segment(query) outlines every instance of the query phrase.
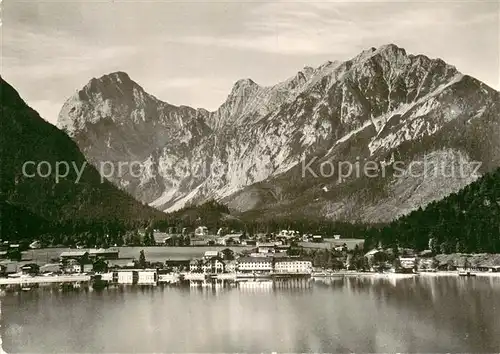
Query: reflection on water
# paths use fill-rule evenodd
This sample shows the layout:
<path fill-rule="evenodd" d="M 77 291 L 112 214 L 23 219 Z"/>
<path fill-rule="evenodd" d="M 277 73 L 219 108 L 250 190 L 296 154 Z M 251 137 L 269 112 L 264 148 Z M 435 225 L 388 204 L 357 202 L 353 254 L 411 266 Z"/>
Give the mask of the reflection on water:
<path fill-rule="evenodd" d="M 192 282 L 180 287 L 141 288 L 137 287 L 111 288 L 102 292 L 61 293 L 40 291 L 18 294 L 10 294 L 2 298 L 2 335 L 4 349 L 8 352 L 122 352 L 345 352 L 497 352 L 500 347 L 500 278 L 418 277 L 406 279 L 379 279 L 367 277 L 354 278 L 284 279 L 276 281 L 244 281 L 235 283 L 225 280 Z"/>

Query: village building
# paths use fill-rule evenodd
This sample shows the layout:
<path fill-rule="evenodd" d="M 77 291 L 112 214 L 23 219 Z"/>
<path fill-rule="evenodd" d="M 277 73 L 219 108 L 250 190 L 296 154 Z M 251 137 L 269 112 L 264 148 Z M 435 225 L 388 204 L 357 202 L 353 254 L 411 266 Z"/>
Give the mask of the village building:
<path fill-rule="evenodd" d="M 202 267 L 204 262 L 205 261 L 201 258 L 197 259 L 191 259 L 189 264 L 189 268 L 190 272 L 196 273 L 200 273 L 203 271 Z"/>
<path fill-rule="evenodd" d="M 313 235 L 312 238 L 312 242 L 319 243 L 323 242 L 323 236 L 321 235 Z"/>
<path fill-rule="evenodd" d="M 489 266 L 488 269 L 489 272 L 500 273 L 500 265 L 497 265 L 493 266 Z"/>
<path fill-rule="evenodd" d="M 153 233 L 153 237 L 156 245 L 158 246 L 162 246 L 167 245 L 172 238 L 172 235 L 167 233 L 158 231 L 154 231 Z"/>
<path fill-rule="evenodd" d="M 34 249 L 38 249 L 42 247 L 42 245 L 40 241 L 36 240 L 31 243 L 30 242 L 29 248 Z"/>
<path fill-rule="evenodd" d="M 340 246 L 334 246 L 334 250 L 338 252 L 342 252 L 347 250 L 347 247 L 343 245 L 338 245 Z"/>
<path fill-rule="evenodd" d="M 208 235 L 208 228 L 205 226 L 200 226 L 195 229 L 195 236 L 200 237 Z"/>
<path fill-rule="evenodd" d="M 415 266 L 416 262 L 416 258 L 414 257 L 399 257 L 399 262 L 400 260 L 401 267 L 406 268 L 412 268 Z"/>
<path fill-rule="evenodd" d="M 209 259 L 215 257 L 222 257 L 221 252 L 216 250 L 209 250 L 204 253 L 204 257 L 205 259 Z"/>
<path fill-rule="evenodd" d="M 112 274 L 112 281 L 117 284 L 138 285 L 156 285 L 158 281 L 158 275 L 156 269 L 127 269 L 123 270 L 115 270 Z"/>
<path fill-rule="evenodd" d="M 119 258 L 119 251 L 115 249 L 91 249 L 87 250 L 67 251 L 61 253 L 60 256 L 61 261 L 72 259 L 76 260 L 89 259 L 98 259 L 96 258 L 115 260 Z"/>
<path fill-rule="evenodd" d="M 40 272 L 41 274 L 52 273 L 60 273 L 61 271 L 61 265 L 58 263 L 51 263 L 47 264 L 40 266 Z"/>
<path fill-rule="evenodd" d="M 399 264 L 402 272 L 413 272 L 414 269 L 417 263 L 415 257 L 399 257 Z"/>
<path fill-rule="evenodd" d="M 134 258 L 121 258 L 119 259 L 106 261 L 110 269 L 127 268 L 135 268 Z"/>
<path fill-rule="evenodd" d="M 231 234 L 227 234 L 218 238 L 217 240 L 217 244 L 222 245 L 236 244 L 240 244 L 241 242 L 241 238 L 243 234 L 239 233 L 233 234 L 232 232 Z"/>
<path fill-rule="evenodd" d="M 274 255 L 274 253 L 265 253 L 253 252 L 249 254 L 249 257 L 273 257 Z"/>
<path fill-rule="evenodd" d="M 435 263 L 437 262 L 433 259 L 435 258 L 421 258 L 419 257 L 417 261 L 417 266 L 419 270 L 430 270 L 434 269 Z"/>
<path fill-rule="evenodd" d="M 62 262 L 62 269 L 64 273 L 68 273 L 72 274 L 77 273 L 81 273 L 82 271 L 82 265 L 81 261 L 73 258 L 69 258 Z"/>
<path fill-rule="evenodd" d="M 190 245 L 193 246 L 207 246 L 208 244 L 208 240 L 204 239 L 190 239 Z"/>
<path fill-rule="evenodd" d="M 291 238 L 299 235 L 300 234 L 299 231 L 291 230 L 281 230 L 278 234 L 279 237 Z"/>
<path fill-rule="evenodd" d="M 369 261 L 375 257 L 375 255 L 380 254 L 378 253 L 383 253 L 383 251 L 379 249 L 376 248 L 369 251 L 364 255 Z"/>
<path fill-rule="evenodd" d="M 190 269 L 190 265 L 191 259 L 187 258 L 185 258 L 179 257 L 181 258 L 167 259 L 165 262 L 165 266 L 174 268 L 179 270 L 184 269 Z"/>
<path fill-rule="evenodd" d="M 88 259 L 89 257 L 89 251 L 79 250 L 77 251 L 67 251 L 63 252 L 60 254 L 60 258 L 62 262 L 70 260 L 75 260 Z"/>
<path fill-rule="evenodd" d="M 275 259 L 274 268 L 274 273 L 301 274 L 310 274 L 313 268 L 311 260 L 304 259 L 300 258 L 293 258 L 288 257 L 282 258 Z"/>
<path fill-rule="evenodd" d="M 115 249 L 106 249 L 100 248 L 102 249 L 93 249 L 89 250 L 89 257 L 94 259 L 98 258 L 105 259 L 118 259 L 119 257 L 119 250 Z"/>
<path fill-rule="evenodd" d="M 39 273 L 39 269 L 40 269 L 39 265 L 35 263 L 29 263 L 31 264 L 26 264 L 21 267 L 21 272 L 24 274 L 32 275 L 36 275 Z"/>
<path fill-rule="evenodd" d="M 243 257 L 238 259 L 237 268 L 237 272 L 248 273 L 271 273 L 273 270 L 273 257 Z"/>
<path fill-rule="evenodd" d="M 275 244 L 273 243 L 259 243 L 261 242 L 257 243 L 258 253 L 265 254 L 270 253 L 274 253 L 275 251 Z"/>
<path fill-rule="evenodd" d="M 247 246 L 256 246 L 257 242 L 256 240 L 252 239 L 248 239 L 246 240 L 242 240 L 241 243 L 242 245 Z"/>
<path fill-rule="evenodd" d="M 148 269 L 150 270 L 144 269 L 146 270 L 139 270 L 138 273 L 137 281 L 137 285 L 156 285 L 158 281 L 158 276 L 157 271 L 153 269 Z"/>
<path fill-rule="evenodd" d="M 284 252 L 288 251 L 291 247 L 290 245 L 285 244 L 281 244 L 279 245 L 275 245 L 275 252 Z"/>
<path fill-rule="evenodd" d="M 137 281 L 134 276 L 134 272 L 131 270 L 127 271 L 123 270 L 118 270 L 113 272 L 113 280 L 115 283 L 122 284 L 133 284 L 137 282 Z"/>
<path fill-rule="evenodd" d="M 216 256 L 208 259 L 203 263 L 202 268 L 203 273 L 208 274 L 215 274 L 222 273 L 224 272 L 225 264 L 222 258 L 218 256 Z"/>

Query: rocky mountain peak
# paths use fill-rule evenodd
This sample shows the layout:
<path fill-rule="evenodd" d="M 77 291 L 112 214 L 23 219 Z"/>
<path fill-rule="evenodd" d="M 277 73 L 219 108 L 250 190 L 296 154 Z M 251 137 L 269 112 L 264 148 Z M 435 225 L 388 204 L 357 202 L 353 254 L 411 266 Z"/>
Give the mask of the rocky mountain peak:
<path fill-rule="evenodd" d="M 393 44 L 388 44 L 380 46 L 379 48 L 372 47 L 368 49 L 364 50 L 350 61 L 354 64 L 361 64 L 366 62 L 375 58 L 382 58 L 392 64 L 396 64 L 399 59 L 408 57 L 405 49 L 399 47 Z"/>
<path fill-rule="evenodd" d="M 236 82 L 233 86 L 231 93 L 228 96 L 228 100 L 232 100 L 230 99 L 235 98 L 241 97 L 248 98 L 251 94 L 260 90 L 262 86 L 260 86 L 251 79 L 247 78 L 248 79 L 241 79 L 237 81 Z"/>
<path fill-rule="evenodd" d="M 103 82 L 108 82 L 118 84 L 124 84 L 131 83 L 132 81 L 127 73 L 122 71 L 115 71 L 117 72 L 112 72 L 108 74 L 106 74 L 97 79 L 92 79 L 95 80 Z"/>
<path fill-rule="evenodd" d="M 390 43 L 382 45 L 378 48 L 375 49 L 375 51 L 373 46 L 371 49 L 372 50 L 379 53 L 384 52 L 394 53 L 399 52 L 406 54 L 406 50 L 403 48 L 396 45 L 392 43 Z"/>
<path fill-rule="evenodd" d="M 309 76 L 313 74 L 314 70 L 315 69 L 309 66 L 305 66 L 301 72 L 302 72 L 307 76 Z"/>
<path fill-rule="evenodd" d="M 110 120 L 116 122 L 124 122 L 130 117 L 137 122 L 146 119 L 148 115 L 146 111 L 153 109 L 157 104 L 166 104 L 159 101 L 153 96 L 148 94 L 141 86 L 131 79 L 127 73 L 121 71 L 117 71 L 102 76 L 98 78 L 93 78 L 84 86 L 66 101 L 62 108 L 58 118 L 57 126 L 67 132 L 70 136 L 74 136 L 76 132 L 87 129 L 88 124 L 95 124 L 104 120 Z"/>
<path fill-rule="evenodd" d="M 136 96 L 138 92 L 144 93 L 144 91 L 137 83 L 130 79 L 129 74 L 119 71 L 102 76 L 99 78 L 92 78 L 82 89 L 78 91 L 78 96 L 80 100 L 91 100 L 97 97 L 104 100 L 109 99 L 134 99 L 134 90 Z"/>
<path fill-rule="evenodd" d="M 250 93 L 260 89 L 260 86 L 251 79 L 249 78 L 245 78 L 247 79 L 241 79 L 235 82 L 233 86 L 232 90 L 228 97 L 228 99 L 232 98 L 233 97 L 244 96 L 248 96 Z"/>

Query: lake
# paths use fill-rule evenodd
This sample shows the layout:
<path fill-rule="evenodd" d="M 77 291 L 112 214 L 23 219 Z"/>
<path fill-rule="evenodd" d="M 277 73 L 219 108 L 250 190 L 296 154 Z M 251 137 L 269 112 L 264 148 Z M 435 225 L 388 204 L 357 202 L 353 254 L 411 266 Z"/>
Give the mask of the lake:
<path fill-rule="evenodd" d="M 218 285 L 144 288 L 132 287 L 112 288 L 99 292 L 94 291 L 67 293 L 44 290 L 5 295 L 0 298 L 2 311 L 1 326 L 3 349 L 9 353 L 72 353 L 93 352 L 97 353 L 174 352 L 195 353 L 226 352 L 499 352 L 500 346 L 500 278 L 476 277 L 476 278 L 421 276 L 407 279 L 343 278 L 321 281 L 308 279 L 257 284 L 235 284 L 227 283 Z"/>

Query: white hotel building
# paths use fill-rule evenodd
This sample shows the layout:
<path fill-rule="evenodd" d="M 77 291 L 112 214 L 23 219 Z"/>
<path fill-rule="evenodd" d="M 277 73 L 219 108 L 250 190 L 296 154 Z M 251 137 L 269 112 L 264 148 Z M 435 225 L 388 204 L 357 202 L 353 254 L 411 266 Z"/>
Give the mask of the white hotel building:
<path fill-rule="evenodd" d="M 122 269 L 111 272 L 112 277 L 111 279 L 114 283 L 123 284 L 151 285 L 156 285 L 158 281 L 158 275 L 156 269 Z"/>
<path fill-rule="evenodd" d="M 247 273 L 271 273 L 273 270 L 273 257 L 243 257 L 238 259 L 237 270 L 238 272 Z"/>
<path fill-rule="evenodd" d="M 312 271 L 312 261 L 300 258 L 292 258 L 288 257 L 284 258 L 266 257 L 244 257 L 239 259 L 238 258 L 237 271 L 243 273 L 265 273 L 298 274 L 310 274 Z"/>
<path fill-rule="evenodd" d="M 274 273 L 301 274 L 310 274 L 313 268 L 312 265 L 312 261 L 298 258 L 279 258 L 275 260 L 274 269 Z"/>

